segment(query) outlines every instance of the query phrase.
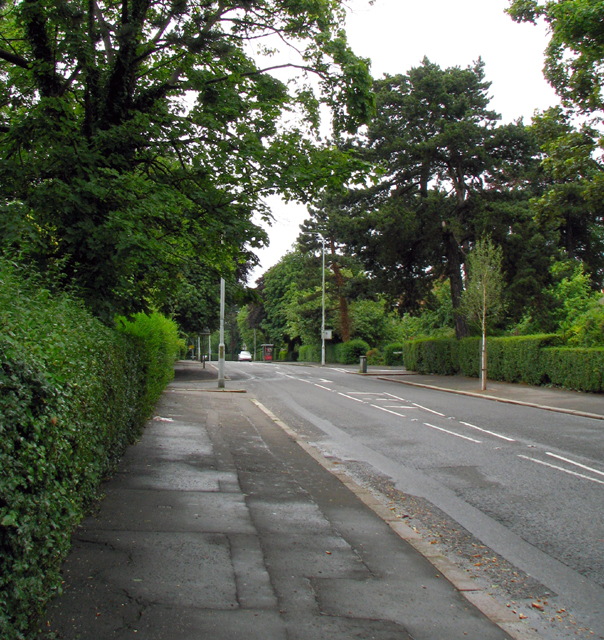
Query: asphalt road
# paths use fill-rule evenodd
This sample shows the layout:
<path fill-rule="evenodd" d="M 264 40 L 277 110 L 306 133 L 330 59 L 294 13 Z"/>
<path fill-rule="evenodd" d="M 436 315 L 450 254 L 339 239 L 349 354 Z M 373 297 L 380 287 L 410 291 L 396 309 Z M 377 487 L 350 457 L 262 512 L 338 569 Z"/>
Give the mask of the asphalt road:
<path fill-rule="evenodd" d="M 354 376 L 344 369 L 257 363 L 227 363 L 228 385 L 242 386 L 325 454 L 339 460 L 348 474 L 385 497 L 397 513 L 433 541 L 480 582 L 488 583 L 495 597 L 533 618 L 544 638 L 604 637 L 604 422 L 584 418 L 406 386 L 369 377 Z"/>

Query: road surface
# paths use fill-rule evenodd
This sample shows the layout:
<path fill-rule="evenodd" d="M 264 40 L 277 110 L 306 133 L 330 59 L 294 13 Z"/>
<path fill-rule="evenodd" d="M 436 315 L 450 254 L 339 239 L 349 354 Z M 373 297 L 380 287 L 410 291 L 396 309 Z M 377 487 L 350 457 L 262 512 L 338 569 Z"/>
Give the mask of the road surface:
<path fill-rule="evenodd" d="M 412 387 L 370 377 L 351 375 L 350 369 L 261 363 L 227 363 L 228 386 L 242 387 L 326 455 L 340 462 L 344 471 L 379 494 L 403 520 L 421 532 L 511 608 L 530 618 L 543 638 L 604 637 L 604 422 L 596 420 Z"/>

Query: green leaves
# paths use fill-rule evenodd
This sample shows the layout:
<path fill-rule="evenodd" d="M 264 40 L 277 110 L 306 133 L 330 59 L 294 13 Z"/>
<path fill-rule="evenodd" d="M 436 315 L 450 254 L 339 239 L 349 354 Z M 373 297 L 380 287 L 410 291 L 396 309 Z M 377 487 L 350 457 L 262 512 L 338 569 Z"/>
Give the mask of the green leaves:
<path fill-rule="evenodd" d="M 19 266 L 0 259 L 0 603 L 0 637 L 24 639 L 31 624 L 60 584 L 60 565 L 69 550 L 71 532 L 97 494 L 99 483 L 118 461 L 127 445 L 137 437 L 154 403 L 173 371 L 172 365 L 179 343 L 175 324 L 159 316 L 139 316 L 119 333 L 103 325 L 68 296 L 51 295 L 40 278 L 26 277 Z"/>
<path fill-rule="evenodd" d="M 238 265 L 252 265 L 255 259 L 250 249 L 261 245 L 267 236 L 251 219 L 256 211 L 263 212 L 262 196 L 280 192 L 290 199 L 307 200 L 340 172 L 338 155 L 308 139 L 305 122 L 277 123 L 282 113 L 306 112 L 317 130 L 322 103 L 334 111 L 336 129 L 354 130 L 371 112 L 372 96 L 367 62 L 351 53 L 341 29 L 344 17 L 339 0 L 261 0 L 251 3 L 238 0 L 134 3 L 129 12 L 108 1 L 47 4 L 29 0 L 15 3 L 0 16 L 0 32 L 11 41 L 12 51 L 0 52 L 0 67 L 7 87 L 0 94 L 0 208 L 11 215 L 3 216 L 2 242 L 40 266 L 64 273 L 65 283 L 75 287 L 95 314 L 109 324 L 114 314 L 164 307 L 168 298 L 177 296 L 183 277 L 207 269 L 232 277 Z M 250 55 L 250 43 L 271 42 L 275 36 L 301 52 L 291 66 L 319 78 L 319 82 L 291 89 L 260 65 L 287 67 Z"/>
<path fill-rule="evenodd" d="M 600 110 L 604 107 L 604 97 L 601 90 L 604 78 L 602 64 L 604 57 L 604 31 L 601 26 L 604 19 L 604 8 L 600 0 L 549 0 L 541 5 L 534 0 L 514 0 L 508 10 L 513 19 L 519 22 L 534 22 L 541 16 L 548 25 L 551 33 L 551 39 L 546 50 L 545 76 L 568 107 L 576 107 L 582 111 L 589 113 Z"/>

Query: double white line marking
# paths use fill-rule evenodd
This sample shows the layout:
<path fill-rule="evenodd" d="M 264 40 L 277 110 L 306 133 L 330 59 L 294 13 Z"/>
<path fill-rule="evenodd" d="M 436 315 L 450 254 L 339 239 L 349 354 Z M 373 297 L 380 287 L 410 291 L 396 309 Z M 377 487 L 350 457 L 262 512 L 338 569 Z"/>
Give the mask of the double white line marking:
<path fill-rule="evenodd" d="M 518 457 L 525 459 L 550 468 L 555 469 L 574 476 L 599 484 L 604 485 L 604 481 L 584 474 L 528 456 L 522 455 L 518 455 Z M 550 452 L 545 452 L 546 455 L 560 460 L 604 477 L 604 472 L 598 470 L 588 466 Z"/>

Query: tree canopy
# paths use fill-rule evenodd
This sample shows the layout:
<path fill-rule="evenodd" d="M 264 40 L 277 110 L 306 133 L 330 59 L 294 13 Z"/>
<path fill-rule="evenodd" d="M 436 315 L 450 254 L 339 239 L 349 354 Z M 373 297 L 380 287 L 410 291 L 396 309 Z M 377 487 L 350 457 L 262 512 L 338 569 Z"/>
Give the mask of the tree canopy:
<path fill-rule="evenodd" d="M 270 216 L 262 207 L 260 196 L 280 192 L 287 198 L 304 199 L 329 180 L 347 158 L 333 148 L 317 146 L 305 133 L 318 125 L 320 104 L 330 107 L 336 131 L 352 131 L 369 116 L 372 108 L 371 83 L 366 62 L 352 54 L 342 30 L 343 12 L 339 0 L 292 0 L 284 3 L 273 0 L 73 0 L 10 0 L 2 3 L 0 18 L 0 195 L 3 243 L 46 270 L 53 269 L 81 294 L 91 308 L 102 317 L 163 304 L 178 283 L 200 269 L 243 274 L 254 259 L 252 249 L 265 242 L 265 233 L 251 221 L 254 213 Z M 257 55 L 253 48 L 264 45 L 263 54 L 269 54 L 275 38 L 300 53 L 299 62 L 282 64 Z M 290 65 L 318 79 L 291 90 L 269 71 Z M 279 124 L 279 115 L 300 110 L 305 117 L 292 127 Z"/>
<path fill-rule="evenodd" d="M 535 23 L 539 19 L 543 19 L 549 27 L 551 38 L 546 50 L 545 76 L 568 106 L 572 105 L 586 112 L 601 110 L 604 106 L 604 96 L 601 91 L 604 80 L 604 69 L 602 62 L 604 55 L 604 6 L 600 0 L 547 0 L 543 3 L 536 0 L 512 0 L 509 13 L 515 21 Z"/>
<path fill-rule="evenodd" d="M 466 68 L 455 67 L 444 69 L 424 58 L 421 65 L 402 75 L 388 76 L 375 82 L 377 113 L 369 125 L 366 138 L 358 141 L 358 150 L 374 167 L 371 184 L 362 189 L 350 189 L 346 195 L 336 196 L 353 221 L 340 224 L 341 237 L 365 266 L 378 289 L 390 295 L 402 312 L 413 310 L 428 296 L 436 279 L 444 278 L 449 280 L 458 336 L 467 335 L 464 315 L 458 312 L 463 286 L 462 266 L 469 243 L 486 233 L 513 246 L 518 236 L 536 235 L 528 209 L 529 196 L 538 188 L 538 148 L 530 131 L 520 123 L 499 125 L 499 115 L 489 109 L 488 83 L 485 78 L 484 64 L 480 61 Z"/>

